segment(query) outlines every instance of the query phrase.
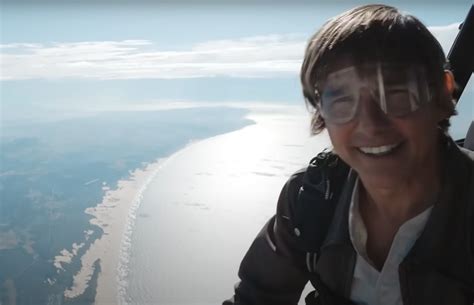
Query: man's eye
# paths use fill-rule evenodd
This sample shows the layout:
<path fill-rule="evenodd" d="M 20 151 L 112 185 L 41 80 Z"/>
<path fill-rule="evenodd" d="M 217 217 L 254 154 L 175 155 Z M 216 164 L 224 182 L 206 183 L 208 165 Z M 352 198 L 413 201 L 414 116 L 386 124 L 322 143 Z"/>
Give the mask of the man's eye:
<path fill-rule="evenodd" d="M 404 88 L 395 88 L 391 89 L 388 89 L 386 92 L 386 94 L 407 94 L 408 92 L 408 90 Z"/>
<path fill-rule="evenodd" d="M 392 89 L 394 90 L 389 90 L 385 93 L 387 105 L 389 112 L 395 115 L 403 115 L 408 113 L 412 111 L 411 109 L 412 107 L 411 103 L 412 97 L 408 90 L 398 89 Z"/>
<path fill-rule="evenodd" d="M 392 89 L 385 92 L 385 94 L 387 99 L 392 101 L 405 100 L 410 98 L 410 91 L 405 89 Z"/>
<path fill-rule="evenodd" d="M 354 102 L 354 101 L 353 97 L 347 96 L 343 97 L 341 97 L 333 100 L 332 104 L 335 106 L 341 107 L 342 106 L 348 106 L 353 104 Z"/>
<path fill-rule="evenodd" d="M 354 107 L 355 100 L 351 97 L 342 97 L 332 101 L 331 104 L 330 111 L 335 115 L 342 116 L 340 115 L 345 115 L 352 112 L 352 108 Z"/>

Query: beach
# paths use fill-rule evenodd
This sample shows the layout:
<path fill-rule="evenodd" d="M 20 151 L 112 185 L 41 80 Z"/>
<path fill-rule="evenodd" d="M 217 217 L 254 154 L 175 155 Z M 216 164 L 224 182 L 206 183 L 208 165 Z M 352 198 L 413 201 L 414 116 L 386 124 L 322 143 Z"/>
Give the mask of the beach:
<path fill-rule="evenodd" d="M 238 265 L 254 237 L 269 217 L 274 213 L 279 192 L 285 181 L 295 171 L 305 166 L 314 154 L 330 145 L 326 134 L 311 138 L 309 134 L 309 114 L 299 107 L 281 106 L 277 107 L 252 107 L 247 118 L 253 120 L 254 124 L 235 131 L 191 143 L 171 156 L 148 164 L 142 168 L 131 171 L 129 177 L 118 182 L 118 188 L 112 189 L 104 186 L 105 194 L 101 203 L 84 211 L 91 216 L 90 223 L 103 230 L 103 235 L 94 241 L 80 258 L 82 268 L 73 276 L 73 285 L 64 291 L 64 297 L 71 299 L 79 296 L 85 291 L 95 271 L 96 261 L 100 262 L 95 301 L 96 305 L 115 304 L 150 304 L 195 305 L 217 302 L 231 296 L 233 284 L 238 280 L 237 275 Z M 73 244 L 72 249 L 62 251 L 55 261 L 60 268 L 61 263 L 69 263 L 81 245 Z"/>
<path fill-rule="evenodd" d="M 309 115 L 303 109 L 295 107 L 272 109 L 253 109 L 249 116 L 256 123 L 234 132 L 206 139 L 190 146 L 161 168 L 144 192 L 133 234 L 128 277 L 123 279 L 126 284 L 125 293 L 120 296 L 122 303 L 133 304 L 195 305 L 208 304 L 218 304 L 232 295 L 234 285 L 238 280 L 237 273 L 239 264 L 255 236 L 264 224 L 274 213 L 281 188 L 290 175 L 306 165 L 315 154 L 330 145 L 326 134 L 311 138 L 309 134 Z"/>
<path fill-rule="evenodd" d="M 106 188 L 106 192 L 102 202 L 95 207 L 87 208 L 85 212 L 93 217 L 89 222 L 103 230 L 103 234 L 100 238 L 95 240 L 82 257 L 80 258 L 82 267 L 78 273 L 73 276 L 73 285 L 63 293 L 65 297 L 71 299 L 83 294 L 94 271 L 94 264 L 99 259 L 101 271 L 98 279 L 96 299 L 96 304 L 116 304 L 118 292 L 117 281 L 117 269 L 120 263 L 121 256 L 124 251 L 123 247 L 127 244 L 126 235 L 127 229 L 133 227 L 133 211 L 138 208 L 142 193 L 158 170 L 162 164 L 161 160 L 146 166 L 144 170 L 138 169 L 130 173 L 130 179 L 119 181 L 117 189 L 111 190 Z M 60 261 L 59 256 L 55 259 Z"/>

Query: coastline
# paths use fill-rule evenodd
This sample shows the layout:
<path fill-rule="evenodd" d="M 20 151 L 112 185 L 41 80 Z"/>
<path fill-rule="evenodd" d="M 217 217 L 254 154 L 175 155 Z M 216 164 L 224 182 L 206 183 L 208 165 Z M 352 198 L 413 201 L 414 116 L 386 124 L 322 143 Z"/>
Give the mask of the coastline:
<path fill-rule="evenodd" d="M 328 146 L 329 138 L 324 134 L 315 138 L 309 136 L 309 115 L 301 109 L 297 111 L 294 107 L 277 109 L 254 109 L 247 117 L 257 123 L 238 130 L 205 139 L 194 144 L 160 170 L 144 194 L 139 212 L 140 218 L 134 227 L 133 244 L 128 281 L 127 298 L 123 299 L 121 304 L 154 304 L 195 305 L 220 303 L 232 295 L 232 288 L 238 280 L 237 273 L 240 262 L 255 235 L 273 214 L 281 188 L 289 176 L 306 165 L 315 154 Z"/>
<path fill-rule="evenodd" d="M 204 112 L 199 109 L 187 109 L 169 112 L 169 116 L 162 117 L 160 112 L 154 112 L 152 108 L 149 115 L 145 110 L 139 115 L 133 112 L 131 122 L 139 118 L 143 128 L 150 131 L 139 133 L 140 139 L 134 140 L 124 139 L 123 143 L 128 143 L 130 151 L 143 158 L 134 159 L 133 165 L 126 167 L 119 163 L 113 163 L 121 173 L 119 177 L 110 176 L 99 179 L 94 175 L 88 175 L 82 184 L 86 186 L 94 183 L 97 195 L 90 201 L 94 205 L 77 209 L 86 224 L 81 238 L 74 237 L 70 244 L 59 250 L 50 262 L 56 270 L 57 277 L 53 275 L 44 281 L 51 286 L 56 285 L 59 278 L 67 277 L 67 282 L 58 289 L 57 294 L 61 295 L 64 301 L 83 301 L 87 299 L 87 303 L 104 304 L 119 304 L 126 292 L 131 236 L 142 194 L 159 169 L 183 150 L 197 142 L 211 137 L 240 129 L 254 123 L 245 117 L 249 112 L 242 107 L 233 107 L 221 117 L 216 115 L 221 113 L 219 107 L 214 107 Z M 186 121 L 186 125 L 171 126 L 178 134 L 173 135 L 171 128 L 161 136 L 155 136 L 153 132 L 155 125 L 163 128 L 158 130 L 168 130 L 166 125 L 167 119 L 176 122 Z M 116 133 L 110 130 L 107 138 L 129 135 L 128 130 Z M 193 127 L 202 125 L 196 114 L 207 122 L 206 128 L 194 130 Z M 106 123 L 108 118 L 113 115 L 104 118 Z M 95 170 L 89 168 L 89 173 Z M 154 140 L 150 145 L 150 138 Z M 142 154 L 141 146 L 145 150 Z"/>
<path fill-rule="evenodd" d="M 83 294 L 87 287 L 95 270 L 94 264 L 99 260 L 101 269 L 98 278 L 95 304 L 117 304 L 117 298 L 119 289 L 117 275 L 118 267 L 123 259 L 124 238 L 129 239 L 126 234 L 127 228 L 133 227 L 134 219 L 133 213 L 138 207 L 143 191 L 156 174 L 156 173 L 168 159 L 159 159 L 155 162 L 149 164 L 143 169 L 137 169 L 130 173 L 129 178 L 118 182 L 116 189 L 111 190 L 107 190 L 101 203 L 94 207 L 89 207 L 84 212 L 94 217 L 89 222 L 103 230 L 102 236 L 94 241 L 87 250 L 81 257 L 81 269 L 73 276 L 73 285 L 64 291 L 64 298 L 69 299 L 77 297 Z"/>
<path fill-rule="evenodd" d="M 94 305 L 127 304 L 127 288 L 128 262 L 130 254 L 131 238 L 138 209 L 145 190 L 161 168 L 188 149 L 200 142 L 224 135 L 220 134 L 197 140 L 192 140 L 182 148 L 174 152 L 170 156 L 158 159 L 148 164 L 143 168 L 138 168 L 129 172 L 129 177 L 118 181 L 116 189 L 111 189 L 107 186 L 103 187 L 105 193 L 100 203 L 93 207 L 85 208 L 84 213 L 92 216 L 89 223 L 100 228 L 103 232 L 102 236 L 94 241 L 80 258 L 81 268 L 73 277 L 73 285 L 66 289 L 63 294 L 66 300 L 80 297 L 87 289 L 98 264 L 100 268 L 97 279 L 97 285 Z M 69 264 L 77 255 L 77 244 L 74 243 L 71 251 L 64 249 L 54 258 L 54 264 L 57 270 L 64 270 L 61 264 Z M 84 231 L 86 241 L 91 235 L 90 231 Z M 232 133 L 243 128 L 229 132 Z"/>
<path fill-rule="evenodd" d="M 190 142 L 184 147 L 167 157 L 148 164 L 144 168 L 130 171 L 130 176 L 126 179 L 118 181 L 116 189 L 104 188 L 105 192 L 101 203 L 94 207 L 86 208 L 85 213 L 93 217 L 89 222 L 103 230 L 102 236 L 94 241 L 80 258 L 81 268 L 73 277 L 73 285 L 64 291 L 64 298 L 71 299 L 81 296 L 87 288 L 95 271 L 95 266 L 100 265 L 100 270 L 98 274 L 95 301 L 95 305 L 118 304 L 129 304 L 128 286 L 129 264 L 132 232 L 144 192 L 163 167 L 184 153 L 189 154 L 188 150 L 192 150 L 223 139 L 228 139 L 230 135 L 237 134 L 261 133 L 261 136 L 265 136 L 267 131 L 271 129 L 276 119 L 280 125 L 289 117 L 305 118 L 301 110 L 294 111 L 298 107 L 250 107 L 250 112 L 244 117 L 256 123 L 233 131 Z M 71 251 L 64 251 L 64 259 L 70 260 Z M 65 261 L 58 257 L 58 263 Z"/>

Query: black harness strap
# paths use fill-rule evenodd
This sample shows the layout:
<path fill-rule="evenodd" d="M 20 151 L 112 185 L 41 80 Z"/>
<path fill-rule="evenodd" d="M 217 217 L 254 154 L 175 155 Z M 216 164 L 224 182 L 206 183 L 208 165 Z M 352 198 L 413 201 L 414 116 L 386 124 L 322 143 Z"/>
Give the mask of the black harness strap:
<path fill-rule="evenodd" d="M 306 261 L 310 272 L 314 272 L 314 265 L 317 260 L 317 256 L 328 232 L 342 188 L 346 180 L 349 168 L 337 155 L 331 152 L 322 152 L 312 159 L 303 177 L 303 182 L 298 194 L 297 204 L 294 211 L 293 229 L 295 234 L 298 238 L 300 245 L 307 253 Z"/>
<path fill-rule="evenodd" d="M 316 271 L 316 265 L 320 249 L 327 236 L 341 192 L 346 180 L 350 168 L 335 153 L 324 151 L 311 160 L 303 177 L 303 182 L 298 194 L 297 204 L 295 207 L 293 221 L 293 229 L 295 234 L 298 238 L 300 246 L 306 253 L 306 266 L 308 271 L 311 275 L 311 281 L 317 290 L 310 293 L 306 298 L 306 304 L 310 305 L 315 304 L 346 304 L 348 303 L 333 294 L 320 279 Z"/>

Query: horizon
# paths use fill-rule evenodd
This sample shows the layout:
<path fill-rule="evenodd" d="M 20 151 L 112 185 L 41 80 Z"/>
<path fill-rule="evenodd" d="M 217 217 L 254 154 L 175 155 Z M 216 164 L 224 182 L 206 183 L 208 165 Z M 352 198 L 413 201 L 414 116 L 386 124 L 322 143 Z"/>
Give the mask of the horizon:
<path fill-rule="evenodd" d="M 363 2 L 342 1 L 335 4 L 325 1 L 314 2 L 300 1 L 295 6 L 282 1 L 272 6 L 263 0 L 256 4 L 231 2 L 220 4 L 210 1 L 172 3 L 143 1 L 133 4 L 104 1 L 97 2 L 83 1 L 69 2 L 49 1 L 41 5 L 26 1 L 20 2 L 2 1 L 0 60 L 0 91 L 2 124 L 30 121 L 54 120 L 118 109 L 144 109 L 143 105 L 154 107 L 180 107 L 184 104 L 221 103 L 258 103 L 304 105 L 298 74 L 307 40 L 327 19 Z M 468 1 L 457 1 L 449 4 L 435 3 L 428 6 L 418 2 L 390 1 L 391 4 L 420 18 L 439 40 L 446 54 L 455 38 L 459 27 L 471 5 Z M 462 118 L 463 124 L 474 115 L 474 108 Z M 464 95 L 473 98 L 474 90 L 471 85 Z"/>

